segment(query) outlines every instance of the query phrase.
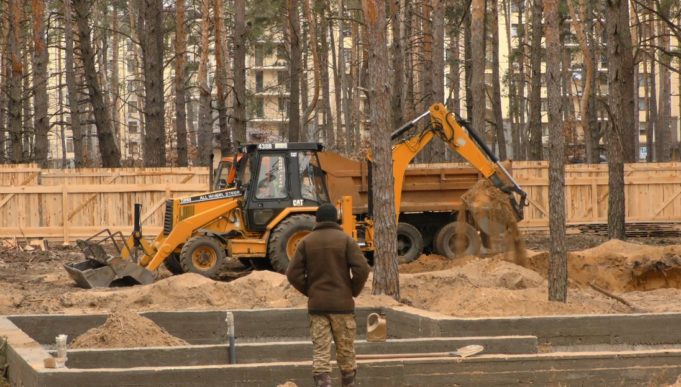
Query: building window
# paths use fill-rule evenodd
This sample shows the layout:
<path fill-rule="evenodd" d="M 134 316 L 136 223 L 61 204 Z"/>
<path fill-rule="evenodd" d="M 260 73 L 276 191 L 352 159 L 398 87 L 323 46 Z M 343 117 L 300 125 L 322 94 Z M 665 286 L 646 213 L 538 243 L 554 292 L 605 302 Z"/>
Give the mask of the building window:
<path fill-rule="evenodd" d="M 261 71 L 256 71 L 255 74 L 256 92 L 262 92 L 264 88 L 263 81 L 263 72 Z"/>
<path fill-rule="evenodd" d="M 73 139 L 71 138 L 67 138 L 66 141 L 66 152 L 74 152 L 74 148 Z"/>
<path fill-rule="evenodd" d="M 263 66 L 264 60 L 264 47 L 261 45 L 259 45 L 255 47 L 255 65 L 258 66 Z"/>
<path fill-rule="evenodd" d="M 511 11 L 514 12 L 524 12 L 524 0 L 511 0 Z"/>
<path fill-rule="evenodd" d="M 128 109 L 129 115 L 134 115 L 138 113 L 137 101 L 135 100 L 128 102 Z"/>
<path fill-rule="evenodd" d="M 136 142 L 129 142 L 128 147 L 129 145 L 129 153 L 134 156 L 140 155 L 139 154 L 139 144 Z"/>
<path fill-rule="evenodd" d="M 129 133 L 138 133 L 139 128 L 138 126 L 138 122 L 136 121 L 128 121 L 128 127 Z"/>
<path fill-rule="evenodd" d="M 279 98 L 278 99 L 278 108 L 279 112 L 286 112 L 288 107 L 288 99 L 286 98 L 281 97 Z"/>
<path fill-rule="evenodd" d="M 255 114 L 256 118 L 264 118 L 264 99 L 262 98 L 256 98 L 255 101 Z"/>
<path fill-rule="evenodd" d="M 282 45 L 278 45 L 280 46 L 277 46 L 276 51 L 277 62 L 282 61 L 286 61 L 288 58 L 286 47 Z"/>
<path fill-rule="evenodd" d="M 644 111 L 648 109 L 648 105 L 647 100 L 646 98 L 639 98 L 638 103 L 638 108 L 639 110 Z"/>
<path fill-rule="evenodd" d="M 541 111 L 548 111 L 548 100 L 546 98 L 542 98 L 541 101 Z"/>
<path fill-rule="evenodd" d="M 352 28 L 350 24 L 348 23 L 344 23 L 342 30 L 343 31 L 343 35 L 344 37 L 348 37 L 352 36 Z"/>
<path fill-rule="evenodd" d="M 127 62 L 127 72 L 132 73 L 134 72 L 135 66 L 134 60 L 130 59 L 128 59 Z"/>
<path fill-rule="evenodd" d="M 277 82 L 279 86 L 288 86 L 288 75 L 286 71 L 278 71 L 277 74 Z"/>
<path fill-rule="evenodd" d="M 512 38 L 514 38 L 518 37 L 518 24 L 514 24 L 516 23 L 512 24 L 511 25 L 510 33 Z"/>
<path fill-rule="evenodd" d="M 134 93 L 135 91 L 134 81 L 132 80 L 128 80 L 127 83 L 127 89 L 129 93 Z"/>

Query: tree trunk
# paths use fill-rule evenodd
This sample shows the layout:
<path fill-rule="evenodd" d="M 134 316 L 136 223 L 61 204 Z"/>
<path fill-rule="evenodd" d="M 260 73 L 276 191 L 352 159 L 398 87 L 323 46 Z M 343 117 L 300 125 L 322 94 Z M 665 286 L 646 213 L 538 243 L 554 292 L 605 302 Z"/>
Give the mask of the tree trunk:
<path fill-rule="evenodd" d="M 120 42 L 118 22 L 119 18 L 119 12 L 114 2 L 112 20 L 112 62 L 113 64 L 111 70 L 111 96 L 113 112 L 113 125 L 114 135 L 119 141 L 119 146 L 125 147 L 125 143 L 123 133 L 121 133 L 121 105 L 119 68 L 120 52 Z"/>
<path fill-rule="evenodd" d="M 288 109 L 288 117 L 289 121 L 288 132 L 288 141 L 293 142 L 300 141 L 300 75 L 302 71 L 301 63 L 302 59 L 302 53 L 300 43 L 300 23 L 298 11 L 298 0 L 287 0 L 289 47 L 289 69 L 290 95 Z"/>
<path fill-rule="evenodd" d="M 57 78 L 58 85 L 57 90 L 57 109 L 59 116 L 59 120 L 61 155 L 62 157 L 61 162 L 61 168 L 68 168 L 66 138 L 65 117 L 64 113 L 65 111 L 64 107 L 63 88 L 64 83 L 63 78 L 63 71 L 59 71 Z M 62 50 L 57 50 L 57 69 L 63 69 Z M 59 33 L 59 41 L 63 37 Z M 2 106 L 1 102 L 0 106 Z"/>
<path fill-rule="evenodd" d="M 392 40 L 391 51 L 392 67 L 393 71 L 391 79 L 392 84 L 391 99 L 391 120 L 393 128 L 398 128 L 406 121 L 403 114 L 402 98 L 404 78 L 404 56 L 402 42 L 401 19 L 402 10 L 399 0 L 391 0 L 393 3 L 394 12 L 392 16 Z"/>
<path fill-rule="evenodd" d="M 22 123 L 22 78 L 24 75 L 24 67 L 22 62 L 20 53 L 21 31 L 20 24 L 23 14 L 19 0 L 9 0 L 9 22 L 11 25 L 9 29 L 8 42 L 9 69 L 8 92 L 8 124 L 10 137 L 11 151 L 10 161 L 13 163 L 20 163 L 24 162 L 23 154 Z"/>
<path fill-rule="evenodd" d="M 188 165 L 187 148 L 187 120 L 185 87 L 186 53 L 185 12 L 185 0 L 176 0 L 175 29 L 175 100 L 176 124 L 177 146 L 177 165 L 183 167 Z"/>
<path fill-rule="evenodd" d="M 213 135 L 212 122 L 211 99 L 211 90 L 208 81 L 208 56 L 209 52 L 210 0 L 202 0 L 201 5 L 201 29 L 200 52 L 200 57 L 198 73 L 198 79 L 200 96 L 199 103 L 199 122 L 198 145 L 198 151 L 197 158 L 201 166 L 208 166 L 210 163 L 210 157 L 212 153 L 212 139 Z"/>
<path fill-rule="evenodd" d="M 334 144 L 336 148 L 342 152 L 346 152 L 345 143 L 342 139 L 343 137 L 343 121 L 342 117 L 343 113 L 343 82 L 340 80 L 345 76 L 341 74 L 341 68 L 344 70 L 344 66 L 341 67 L 341 62 L 344 61 L 340 51 L 337 53 L 334 35 L 335 31 L 333 20 L 329 18 L 328 23 L 329 47 L 331 52 L 334 93 L 335 113 L 336 120 L 335 125 L 336 135 L 334 139 Z M 342 43 L 343 38 L 342 33 L 342 23 L 339 21 L 338 31 L 341 31 L 339 35 L 339 39 Z M 330 14 L 330 10 L 326 11 Z"/>
<path fill-rule="evenodd" d="M 231 138 L 228 123 L 226 102 L 228 86 L 227 83 L 227 70 L 228 64 L 227 53 L 224 42 L 224 31 L 223 4 L 222 0 L 214 0 L 213 4 L 215 41 L 215 81 L 217 89 L 216 104 L 218 115 L 218 125 L 220 133 L 220 144 L 221 154 L 225 157 L 231 150 Z M 235 39 L 235 44 L 243 46 L 245 42 L 236 43 Z"/>
<path fill-rule="evenodd" d="M 120 167 L 120 152 L 115 142 L 112 130 L 110 116 L 107 111 L 103 94 L 102 94 L 95 66 L 95 54 L 91 45 L 90 38 L 90 28 L 88 22 L 90 19 L 90 2 L 85 0 L 74 0 L 73 3 L 77 22 L 80 45 L 80 52 L 84 67 L 86 81 L 89 93 L 90 102 L 93 108 L 98 141 L 102 160 L 102 166 L 106 168 L 115 167 Z"/>
<path fill-rule="evenodd" d="M 653 162 L 653 149 L 654 117 L 652 113 L 656 104 L 652 90 L 651 85 L 651 79 L 654 72 L 654 62 L 651 61 L 651 70 L 649 74 L 648 65 L 649 60 L 646 58 L 642 58 L 644 74 L 648 74 L 644 81 L 644 91 L 646 102 L 645 116 L 646 118 L 646 162 Z"/>
<path fill-rule="evenodd" d="M 638 135 L 639 118 L 636 113 L 637 101 L 635 99 L 635 87 L 637 87 L 635 80 L 635 67 L 639 64 L 635 64 L 633 54 L 633 46 L 630 28 L 629 3 L 625 0 L 620 3 L 618 18 L 619 17 L 619 31 L 621 42 L 622 72 L 622 76 L 621 80 L 622 84 L 622 125 L 623 159 L 625 163 L 634 163 L 637 159 L 636 138 Z"/>
<path fill-rule="evenodd" d="M 319 25 L 319 34 L 318 38 L 320 46 L 320 53 L 319 57 L 320 65 L 320 74 L 322 101 L 322 108 L 324 128 L 323 127 L 324 138 L 326 145 L 329 149 L 335 149 L 335 137 L 332 111 L 331 113 L 330 92 L 329 67 L 329 48 L 328 35 L 329 31 L 328 26 L 328 17 L 326 13 L 326 3 L 319 11 L 320 20 Z"/>
<path fill-rule="evenodd" d="M 234 142 L 241 144 L 245 144 L 247 139 L 246 136 L 246 45 L 247 38 L 246 23 L 246 0 L 235 0 L 234 3 L 234 92 Z"/>
<path fill-rule="evenodd" d="M 587 35 L 590 45 L 590 50 L 593 66 L 594 73 L 591 79 L 591 94 L 589 98 L 587 115 L 589 128 L 589 132 L 592 137 L 586 140 L 591 142 L 592 156 L 591 163 L 600 163 L 601 151 L 600 147 L 601 131 L 600 124 L 598 120 L 597 98 L 598 88 L 597 83 L 598 59 L 601 55 L 600 45 L 603 43 L 601 38 L 602 34 L 602 29 L 598 23 L 594 24 L 593 20 L 596 16 L 595 6 L 599 6 L 599 10 L 603 8 L 598 3 L 594 4 L 592 1 L 587 1 L 586 19 Z M 598 25 L 598 31 L 596 28 Z"/>
<path fill-rule="evenodd" d="M 670 123 L 671 119 L 671 76 L 669 68 L 671 64 L 671 57 L 664 51 L 669 51 L 669 31 L 666 25 L 663 21 L 658 21 L 657 30 L 658 60 L 659 62 L 659 91 L 657 117 L 655 128 L 656 162 L 668 162 L 671 158 L 671 144 L 672 140 Z M 658 3 L 657 11 L 660 16 L 668 19 L 670 13 L 669 2 Z"/>
<path fill-rule="evenodd" d="M 48 106 L 47 83 L 47 63 L 48 59 L 47 46 L 45 40 L 45 27 L 44 20 L 45 2 L 41 0 L 32 0 L 33 32 L 33 44 L 34 48 L 33 57 L 33 82 L 34 104 L 35 152 L 35 161 L 43 168 L 48 167 L 47 160 L 49 144 L 47 137 L 49 127 Z"/>
<path fill-rule="evenodd" d="M 532 21 L 532 36 L 530 60 L 530 64 L 532 73 L 530 94 L 529 141 L 529 150 L 528 155 L 530 160 L 542 160 L 543 156 L 541 109 L 541 59 L 542 17 L 542 0 L 533 0 Z"/>
<path fill-rule="evenodd" d="M 372 173 L 373 214 L 375 222 L 375 244 L 373 288 L 373 294 L 387 294 L 398 300 L 400 299 L 396 238 L 396 218 L 393 185 L 392 161 L 390 137 L 391 129 L 388 124 L 390 120 L 390 88 L 384 77 L 389 72 L 389 56 L 386 41 L 386 33 L 385 2 L 378 0 L 362 0 L 367 35 L 372 37 L 367 43 L 368 47 L 370 116 L 371 127 Z"/>
<path fill-rule="evenodd" d="M 430 78 L 431 88 L 431 103 L 445 103 L 445 87 L 444 83 L 445 57 L 445 0 L 431 0 L 432 8 L 432 39 L 431 58 L 432 70 Z M 445 147 L 442 141 L 431 142 L 432 162 L 445 162 Z M 431 106 L 426 106 L 426 110 L 430 107 Z"/>
<path fill-rule="evenodd" d="M 608 110 L 609 120 L 607 140 L 608 178 L 608 238 L 625 239 L 625 215 L 623 145 L 624 109 L 623 93 L 624 77 L 622 61 L 623 39 L 630 39 L 628 35 L 624 35 L 619 16 L 622 7 L 627 7 L 627 0 L 607 0 L 606 19 L 606 24 L 608 59 Z"/>
<path fill-rule="evenodd" d="M 590 47 L 586 35 L 582 26 L 586 21 L 587 16 L 586 9 L 586 0 L 580 0 L 579 4 L 580 8 L 580 14 L 578 19 L 573 1 L 567 1 L 568 7 L 570 13 L 572 29 L 575 31 L 580 47 L 584 69 L 584 77 L 582 80 L 582 94 L 580 98 L 580 115 L 581 127 L 584 135 L 586 163 L 594 163 L 594 152 L 590 125 L 589 120 L 590 115 L 589 110 L 589 102 L 591 98 L 592 90 L 591 88 L 594 75 L 594 65 Z"/>
<path fill-rule="evenodd" d="M 9 31 L 9 21 L 5 19 L 0 18 L 0 164 L 6 163 L 6 132 L 7 128 L 6 123 L 6 105 L 7 101 L 6 97 L 8 93 L 6 89 L 7 83 L 9 76 L 10 64 L 8 60 L 7 39 Z M 0 0 L 0 10 L 4 13 L 8 13 L 8 4 Z"/>
<path fill-rule="evenodd" d="M 558 0 L 544 0 L 544 13 L 546 20 L 545 30 L 547 53 L 547 70 L 546 79 L 548 103 L 549 129 L 549 197 L 550 197 L 549 226 L 551 245 L 548 275 L 549 291 L 549 300 L 566 302 L 567 296 L 567 258 L 565 242 L 566 229 L 565 222 L 565 174 L 564 170 L 565 148 L 565 139 L 562 113 L 563 105 L 563 99 L 561 93 L 561 63 L 560 20 L 558 12 Z"/>
<path fill-rule="evenodd" d="M 499 60 L 499 45 L 498 22 L 499 13 L 498 12 L 498 5 L 495 0 L 490 3 L 490 12 L 492 40 L 492 55 L 493 83 L 493 100 L 492 102 L 495 120 L 496 136 L 498 147 L 498 157 L 502 160 L 507 160 L 507 148 L 503 118 L 501 96 L 501 82 Z"/>
<path fill-rule="evenodd" d="M 473 68 L 472 61 L 472 44 L 471 11 L 466 9 L 466 14 L 464 22 L 464 41 L 465 45 L 464 50 L 464 59 L 465 81 L 465 94 L 467 118 L 472 121 L 473 117 L 473 110 L 474 102 L 472 89 L 471 85 L 472 81 Z"/>
<path fill-rule="evenodd" d="M 64 25 L 65 49 L 65 65 L 66 81 L 68 96 L 68 102 L 70 110 L 71 126 L 73 142 L 74 156 L 74 163 L 76 168 L 81 168 L 85 166 L 83 147 L 84 134 L 80 119 L 80 111 L 78 99 L 78 88 L 76 80 L 74 57 L 74 52 L 73 29 L 71 4 L 71 0 L 63 0 L 65 22 Z"/>
<path fill-rule="evenodd" d="M 486 132 L 486 94 L 485 71 L 486 66 L 484 23 L 485 25 L 485 0 L 472 0 L 471 7 L 471 38 L 470 42 L 471 50 L 471 63 L 472 71 L 470 85 L 472 91 L 473 101 L 472 109 L 473 113 L 472 124 L 473 128 L 484 136 Z"/>
<path fill-rule="evenodd" d="M 163 73 L 163 52 L 164 48 L 162 15 L 163 11 L 163 0 L 144 0 L 143 19 L 144 26 L 140 26 L 140 41 L 142 46 L 144 71 L 145 97 L 145 104 L 144 114 L 145 118 L 144 153 L 144 166 L 149 167 L 162 167 L 166 165 L 166 158 L 165 149 L 166 145 Z"/>
<path fill-rule="evenodd" d="M 313 95 L 309 104 L 305 103 L 306 109 L 304 110 L 302 123 L 306 133 L 308 132 L 307 127 L 312 120 L 312 125 L 316 127 L 317 121 L 313 115 L 318 104 L 320 89 L 320 63 L 317 49 L 318 45 L 317 32 L 317 28 L 310 5 L 310 0 L 303 0 L 303 12 L 307 22 L 307 33 L 302 36 L 308 40 L 302 47 L 308 47 L 312 58 L 313 86 Z M 307 98 L 308 92 L 302 92 L 303 98 Z M 305 61 L 304 69 L 307 70 L 307 61 Z M 312 137 L 306 135 L 305 138 L 312 139 Z M 307 72 L 302 73 L 306 76 Z"/>
<path fill-rule="evenodd" d="M 32 91 L 29 73 L 29 58 L 32 51 L 32 40 L 28 29 L 23 30 L 21 47 L 23 47 L 21 58 L 22 62 L 22 67 L 27 71 L 22 80 L 22 105 L 23 113 L 22 132 L 23 158 L 24 162 L 33 161 L 33 142 L 34 134 L 32 118 L 33 116 L 31 100 Z M 28 14 L 26 11 L 24 15 Z"/>

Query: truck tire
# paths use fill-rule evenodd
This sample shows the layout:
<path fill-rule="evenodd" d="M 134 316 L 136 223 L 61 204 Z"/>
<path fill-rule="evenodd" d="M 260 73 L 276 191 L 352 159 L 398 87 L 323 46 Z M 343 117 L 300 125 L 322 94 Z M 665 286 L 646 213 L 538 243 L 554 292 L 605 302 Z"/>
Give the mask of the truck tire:
<path fill-rule="evenodd" d="M 409 263 L 419 258 L 423 250 L 424 244 L 423 236 L 419 230 L 411 224 L 400 222 L 397 227 L 397 242 L 399 263 Z"/>
<path fill-rule="evenodd" d="M 435 252 L 450 259 L 456 258 L 457 255 L 456 246 L 458 227 L 464 227 L 465 239 L 466 244 L 463 250 L 463 256 L 472 255 L 476 255 L 479 253 L 481 245 L 481 240 L 477 230 L 467 223 L 465 225 L 461 226 L 460 226 L 457 221 L 446 224 L 436 234 L 434 244 Z"/>
<path fill-rule="evenodd" d="M 173 253 L 168 256 L 164 262 L 164 266 L 174 275 L 177 275 L 185 273 L 184 272 L 180 263 L 179 254 L 175 253 Z"/>
<path fill-rule="evenodd" d="M 226 254 L 224 248 L 218 240 L 212 237 L 204 236 L 195 236 L 188 240 L 182 248 L 180 255 L 180 263 L 184 272 L 191 272 L 200 274 L 216 280 L 226 263 Z"/>
<path fill-rule="evenodd" d="M 315 223 L 315 217 L 308 214 L 299 214 L 290 216 L 278 224 L 271 233 L 268 244 L 268 256 L 274 270 L 280 273 L 285 273 L 289 263 L 295 253 L 296 248 L 301 239 L 307 235 L 313 230 Z"/>

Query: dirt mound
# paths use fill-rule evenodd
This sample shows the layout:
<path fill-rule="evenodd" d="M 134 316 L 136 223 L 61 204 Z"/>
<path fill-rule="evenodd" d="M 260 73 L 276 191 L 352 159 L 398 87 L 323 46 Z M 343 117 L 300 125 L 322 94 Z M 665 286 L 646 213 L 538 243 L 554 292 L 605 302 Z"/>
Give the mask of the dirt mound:
<path fill-rule="evenodd" d="M 463 265 L 469 262 L 469 261 L 478 258 L 469 256 L 452 259 L 436 254 L 432 254 L 430 255 L 421 255 L 418 259 L 408 263 L 400 265 L 399 268 L 400 273 L 417 273 L 435 271 L 443 270 Z"/>
<path fill-rule="evenodd" d="M 188 345 L 187 342 L 169 334 L 166 330 L 160 327 L 151 320 L 129 311 L 118 311 L 111 314 L 103 325 L 89 330 L 76 338 L 70 345 L 71 348 L 117 348 Z"/>
<path fill-rule="evenodd" d="M 493 316 L 550 315 L 596 313 L 621 313 L 629 311 L 628 308 L 590 289 L 569 289 L 568 303 L 551 302 L 547 301 L 547 283 L 538 273 L 498 258 L 474 259 L 459 267 L 436 272 L 400 275 L 402 300 L 415 307 L 454 316 L 471 317 Z"/>
<path fill-rule="evenodd" d="M 596 247 L 590 249 L 568 253 L 568 277 L 571 282 L 584 286 L 592 282 L 599 287 L 616 292 L 625 292 L 666 288 L 681 288 L 681 246 L 652 246 L 615 240 L 610 240 Z M 549 253 L 545 252 L 528 257 L 528 267 L 540 273 L 546 278 L 548 267 Z"/>
<path fill-rule="evenodd" d="M 110 310 L 122 307 L 134 310 L 174 310 L 180 304 L 185 309 L 238 308 L 268 308 L 301 306 L 305 304 L 305 298 L 291 287 L 283 275 L 267 271 L 257 271 L 228 283 L 215 281 L 195 273 L 188 273 L 163 279 L 147 286 L 138 286 L 122 289 L 106 289 L 90 291 L 79 291 L 65 294 L 60 297 L 61 305 L 72 309 L 91 309 Z"/>
<path fill-rule="evenodd" d="M 482 179 L 461 196 L 462 204 L 461 212 L 469 212 L 480 228 L 487 231 L 492 240 L 500 239 L 505 246 L 504 250 L 512 251 L 514 262 L 522 266 L 526 266 L 525 247 L 517 222 L 515 212 L 509 200 L 509 196 L 497 188 L 488 179 Z M 464 239 L 466 221 L 466 217 L 459 217 L 458 235 Z M 461 246 L 465 246 L 465 241 L 461 240 L 456 243 Z M 502 237 L 496 234 L 504 234 Z"/>

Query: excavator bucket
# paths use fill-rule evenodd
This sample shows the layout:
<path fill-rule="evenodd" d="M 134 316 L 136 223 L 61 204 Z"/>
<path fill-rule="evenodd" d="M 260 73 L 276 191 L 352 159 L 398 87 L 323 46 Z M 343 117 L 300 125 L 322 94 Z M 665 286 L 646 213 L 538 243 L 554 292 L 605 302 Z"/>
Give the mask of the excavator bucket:
<path fill-rule="evenodd" d="M 86 260 L 75 263 L 68 263 L 63 266 L 78 286 L 85 288 L 110 287 L 116 280 L 131 280 L 139 284 L 149 284 L 154 282 L 154 274 L 130 259 L 125 259 L 120 256 L 121 250 L 114 236 L 119 236 L 123 240 L 120 232 L 113 234 L 107 229 L 86 240 L 78 240 L 77 244 L 85 256 Z M 106 241 L 111 241 L 113 247 L 117 252 L 117 256 L 108 253 L 104 247 Z M 109 235 L 99 240 L 94 239 L 103 233 Z"/>

